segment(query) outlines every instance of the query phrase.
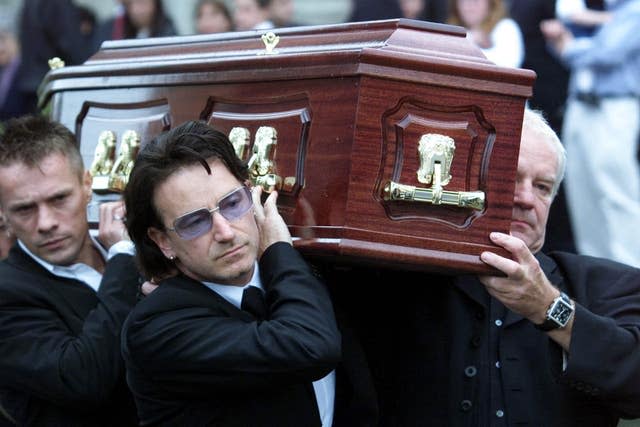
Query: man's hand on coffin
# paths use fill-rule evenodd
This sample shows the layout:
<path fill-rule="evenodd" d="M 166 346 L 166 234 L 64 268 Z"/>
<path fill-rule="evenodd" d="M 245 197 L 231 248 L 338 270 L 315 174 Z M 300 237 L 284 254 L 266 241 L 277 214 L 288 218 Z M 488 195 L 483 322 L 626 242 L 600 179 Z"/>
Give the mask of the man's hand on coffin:
<path fill-rule="evenodd" d="M 107 250 L 114 244 L 123 240 L 130 240 L 125 225 L 125 210 L 123 201 L 106 202 L 100 205 L 98 239 Z"/>
<path fill-rule="evenodd" d="M 278 195 L 276 191 L 271 192 L 263 204 L 261 202 L 262 187 L 257 186 L 252 189 L 252 195 L 254 203 L 254 215 L 260 236 L 259 255 L 263 253 L 265 249 L 274 243 L 279 242 L 283 242 L 292 243 L 291 235 L 286 224 L 278 211 L 276 203 Z"/>
<path fill-rule="evenodd" d="M 488 276 L 479 276 L 480 280 L 485 286 L 490 295 L 497 299 L 512 311 L 518 313 L 536 324 L 542 323 L 545 319 L 547 310 L 551 303 L 561 293 L 550 282 L 542 270 L 537 260 L 522 240 L 507 234 L 494 232 L 490 234 L 490 238 L 495 244 L 504 248 L 512 254 L 512 259 L 505 258 L 494 253 L 486 251 L 481 254 L 481 260 L 491 266 L 505 273 L 506 277 Z"/>

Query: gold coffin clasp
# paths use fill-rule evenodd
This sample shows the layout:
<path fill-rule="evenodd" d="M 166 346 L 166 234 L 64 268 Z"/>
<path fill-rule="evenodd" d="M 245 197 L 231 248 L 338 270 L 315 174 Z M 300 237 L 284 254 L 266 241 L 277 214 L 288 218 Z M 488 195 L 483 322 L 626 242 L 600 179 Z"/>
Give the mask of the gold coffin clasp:
<path fill-rule="evenodd" d="M 430 203 L 436 205 L 449 205 L 480 210 L 484 210 L 485 194 L 481 191 L 464 192 L 460 191 L 448 191 L 443 188 L 451 181 L 450 171 L 455 152 L 455 143 L 453 138 L 439 134 L 426 134 L 421 137 L 418 146 L 418 152 L 420 160 L 420 166 L 417 172 L 418 181 L 425 184 L 432 184 L 430 188 L 422 188 L 390 181 L 384 186 L 382 196 L 385 201 L 410 201 Z"/>
<path fill-rule="evenodd" d="M 268 32 L 260 36 L 265 46 L 265 50 L 260 54 L 265 54 L 269 55 L 277 53 L 276 47 L 279 42 L 280 38 L 279 36 L 272 32 Z"/>

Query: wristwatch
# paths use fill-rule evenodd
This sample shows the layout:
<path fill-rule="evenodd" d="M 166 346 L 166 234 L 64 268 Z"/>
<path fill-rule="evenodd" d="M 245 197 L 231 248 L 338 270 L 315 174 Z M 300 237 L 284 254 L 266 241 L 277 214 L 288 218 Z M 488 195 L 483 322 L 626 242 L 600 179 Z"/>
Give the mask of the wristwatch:
<path fill-rule="evenodd" d="M 548 331 L 559 328 L 565 327 L 573 315 L 575 310 L 575 308 L 571 300 L 565 293 L 561 292 L 559 297 L 554 299 L 546 313 L 545 321 L 541 324 L 534 324 L 535 327 L 543 331 Z"/>

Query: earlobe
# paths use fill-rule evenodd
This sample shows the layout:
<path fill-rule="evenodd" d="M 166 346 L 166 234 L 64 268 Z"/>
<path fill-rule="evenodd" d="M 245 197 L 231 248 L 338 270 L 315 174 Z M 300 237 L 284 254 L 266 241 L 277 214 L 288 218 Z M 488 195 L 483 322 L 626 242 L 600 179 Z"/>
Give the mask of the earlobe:
<path fill-rule="evenodd" d="M 172 259 L 176 258 L 172 249 L 171 244 L 165 232 L 151 226 L 147 231 L 148 236 L 159 248 L 167 258 Z"/>
<path fill-rule="evenodd" d="M 91 202 L 92 196 L 92 177 L 89 170 L 85 170 L 84 172 L 83 179 L 83 186 L 85 190 L 86 200 L 87 204 Z"/>

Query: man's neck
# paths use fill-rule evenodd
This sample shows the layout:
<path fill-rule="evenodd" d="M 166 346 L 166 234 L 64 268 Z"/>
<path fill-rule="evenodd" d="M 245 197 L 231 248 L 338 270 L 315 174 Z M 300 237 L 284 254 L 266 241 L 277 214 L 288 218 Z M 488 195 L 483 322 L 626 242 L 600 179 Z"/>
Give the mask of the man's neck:
<path fill-rule="evenodd" d="M 92 268 L 102 274 L 104 271 L 106 263 L 106 251 L 98 247 L 99 243 L 87 234 L 87 237 L 83 243 L 82 248 L 77 258 L 69 263 L 63 265 L 61 264 L 52 264 L 51 262 L 41 258 L 29 250 L 29 249 L 23 242 L 18 239 L 17 243 L 24 252 L 46 268 L 50 270 L 53 267 L 68 267 L 75 264 L 83 264 Z"/>
<path fill-rule="evenodd" d="M 105 258 L 96 245 L 97 243 L 92 238 L 88 232 L 85 239 L 83 243 L 83 247 L 75 263 L 82 263 L 87 265 L 93 268 L 100 273 L 104 273 L 105 265 Z"/>

